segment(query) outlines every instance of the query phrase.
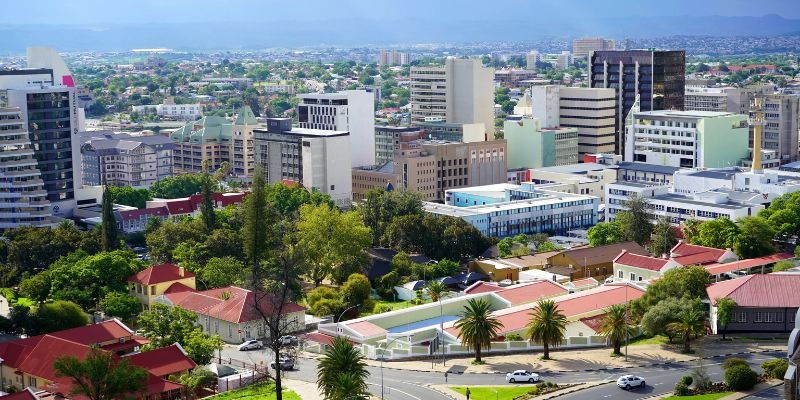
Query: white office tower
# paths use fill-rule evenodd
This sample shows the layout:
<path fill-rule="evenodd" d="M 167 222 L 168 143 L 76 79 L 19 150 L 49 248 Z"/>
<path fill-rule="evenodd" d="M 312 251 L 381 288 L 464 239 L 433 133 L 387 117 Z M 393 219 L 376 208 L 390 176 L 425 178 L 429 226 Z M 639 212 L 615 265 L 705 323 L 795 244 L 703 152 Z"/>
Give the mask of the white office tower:
<path fill-rule="evenodd" d="M 298 106 L 298 120 L 300 128 L 334 131 L 344 131 L 350 133 L 351 153 L 351 167 L 357 167 L 375 164 L 375 132 L 374 117 L 375 111 L 374 94 L 363 90 L 348 90 L 335 93 L 314 93 L 297 95 L 300 102 Z"/>
<path fill-rule="evenodd" d="M 0 70 L 0 107 L 15 107 L 20 109 L 22 120 L 27 128 L 47 195 L 47 200 L 51 202 L 53 215 L 57 217 L 70 217 L 76 205 L 76 191 L 82 181 L 80 165 L 81 156 L 78 135 L 79 112 L 75 88 L 59 84 L 54 84 L 55 72 L 51 69 Z"/>
<path fill-rule="evenodd" d="M 50 202 L 46 199 L 47 194 L 40 172 L 37 167 L 37 161 L 33 158 L 34 153 L 25 122 L 19 108 L 0 108 L 0 138 L 3 143 L 0 147 L 0 199 L 0 229 L 5 229 L 23 226 L 54 226 L 55 222 L 51 216 Z"/>
<path fill-rule="evenodd" d="M 53 72 L 53 83 L 57 85 L 62 85 L 78 89 L 72 73 L 62 58 L 54 49 L 45 47 L 29 47 L 27 50 L 27 62 L 28 68 L 37 69 L 51 69 Z M 78 116 L 77 125 L 80 132 L 86 131 L 85 112 L 84 108 L 78 108 Z"/>
<path fill-rule="evenodd" d="M 494 130 L 494 68 L 483 67 L 481 59 L 458 59 L 450 57 L 445 60 L 445 66 L 419 66 L 411 68 L 411 91 L 410 95 L 411 119 L 413 125 L 433 121 L 465 124 L 482 123 L 486 128 L 487 136 L 492 138 Z"/>
<path fill-rule="evenodd" d="M 563 51 L 556 57 L 555 67 L 558 69 L 565 69 L 571 66 L 574 62 L 573 56 L 571 52 L 567 51 Z"/>
<path fill-rule="evenodd" d="M 530 51 L 530 52 L 526 54 L 526 69 L 531 70 L 536 70 L 536 63 L 542 61 L 542 55 L 537 51 Z"/>

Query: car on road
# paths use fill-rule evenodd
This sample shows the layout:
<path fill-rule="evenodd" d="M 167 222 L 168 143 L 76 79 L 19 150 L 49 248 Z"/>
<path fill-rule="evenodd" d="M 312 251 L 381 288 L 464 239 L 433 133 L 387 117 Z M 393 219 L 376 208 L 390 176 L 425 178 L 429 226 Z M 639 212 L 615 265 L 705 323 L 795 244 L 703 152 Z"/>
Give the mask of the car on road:
<path fill-rule="evenodd" d="M 298 339 L 296 336 L 290 335 L 280 336 L 279 341 L 282 346 L 289 346 L 293 347 L 298 345 Z"/>
<path fill-rule="evenodd" d="M 644 378 L 638 376 L 630 375 L 625 375 L 618 378 L 617 382 L 617 386 L 626 390 L 628 390 L 634 387 L 645 387 L 646 385 Z"/>
<path fill-rule="evenodd" d="M 540 381 L 540 378 L 538 374 L 524 370 L 517 370 L 506 374 L 506 381 L 509 383 L 523 382 L 527 382 L 532 383 Z"/>
<path fill-rule="evenodd" d="M 280 357 L 279 361 L 281 369 L 285 371 L 292 370 L 295 368 L 295 363 L 294 359 L 285 357 Z M 276 369 L 277 366 L 275 362 L 271 362 L 270 364 L 271 368 Z"/>
<path fill-rule="evenodd" d="M 240 351 L 244 351 L 261 349 L 263 348 L 263 344 L 261 341 L 257 340 L 247 340 L 238 346 L 238 350 Z"/>

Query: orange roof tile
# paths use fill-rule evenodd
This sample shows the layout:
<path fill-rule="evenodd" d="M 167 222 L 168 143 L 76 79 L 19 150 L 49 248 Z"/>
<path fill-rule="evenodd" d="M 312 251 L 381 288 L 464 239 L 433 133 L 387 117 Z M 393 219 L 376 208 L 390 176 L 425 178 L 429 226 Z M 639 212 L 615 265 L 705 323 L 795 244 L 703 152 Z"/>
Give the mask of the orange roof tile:
<path fill-rule="evenodd" d="M 196 364 L 177 343 L 169 346 L 145 352 L 134 354 L 127 357 L 131 364 L 147 369 L 152 374 L 159 377 L 164 377 L 187 370 L 194 368 Z"/>
<path fill-rule="evenodd" d="M 189 271 L 183 270 L 179 266 L 172 264 L 157 264 L 159 265 L 154 265 L 128 278 L 128 281 L 138 283 L 144 285 L 150 285 L 178 280 L 195 276 L 195 274 Z"/>

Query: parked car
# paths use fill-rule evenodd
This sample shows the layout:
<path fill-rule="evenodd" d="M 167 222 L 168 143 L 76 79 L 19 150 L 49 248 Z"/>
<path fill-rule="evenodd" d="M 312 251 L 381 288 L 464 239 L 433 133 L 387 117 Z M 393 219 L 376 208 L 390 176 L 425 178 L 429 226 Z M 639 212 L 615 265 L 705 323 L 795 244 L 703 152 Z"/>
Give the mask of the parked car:
<path fill-rule="evenodd" d="M 244 351 L 261 349 L 263 348 L 263 344 L 261 341 L 257 340 L 247 340 L 238 346 L 238 350 L 240 351 Z"/>
<path fill-rule="evenodd" d="M 281 369 L 286 371 L 295 369 L 295 363 L 294 359 L 285 357 L 280 357 L 279 361 Z M 276 369 L 277 364 L 273 361 L 270 365 L 271 368 Z"/>
<path fill-rule="evenodd" d="M 286 335 L 279 338 L 279 342 L 284 346 L 297 346 L 298 344 L 298 339 L 296 336 L 290 335 Z"/>
<path fill-rule="evenodd" d="M 506 374 L 506 381 L 509 383 L 523 382 L 527 382 L 532 383 L 540 381 L 540 378 L 538 374 L 524 370 L 518 370 Z"/>
<path fill-rule="evenodd" d="M 644 378 L 638 376 L 630 375 L 625 375 L 617 379 L 617 386 L 626 390 L 628 390 L 633 387 L 645 387 L 646 385 Z"/>

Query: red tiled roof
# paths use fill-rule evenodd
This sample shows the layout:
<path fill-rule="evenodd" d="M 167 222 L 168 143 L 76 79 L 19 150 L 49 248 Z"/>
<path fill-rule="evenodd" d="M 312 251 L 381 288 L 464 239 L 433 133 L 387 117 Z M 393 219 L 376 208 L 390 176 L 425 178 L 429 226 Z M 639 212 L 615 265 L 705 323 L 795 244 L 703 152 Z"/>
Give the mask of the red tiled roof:
<path fill-rule="evenodd" d="M 166 207 L 168 208 L 170 215 L 183 214 L 191 214 L 196 210 L 193 206 L 190 198 L 186 198 L 184 199 L 174 199 L 166 202 Z"/>
<path fill-rule="evenodd" d="M 181 268 L 179 266 L 172 264 L 159 264 L 150 267 L 128 278 L 128 281 L 138 283 L 144 285 L 150 285 L 172 281 L 174 281 L 195 276 L 195 274 L 189 271 L 184 270 L 182 277 L 180 272 Z"/>
<path fill-rule="evenodd" d="M 18 392 L 9 394 L 2 397 L 3 400 L 39 400 L 39 397 L 34 394 L 33 390 L 29 388 L 26 388 Z"/>
<path fill-rule="evenodd" d="M 597 333 L 603 322 L 603 320 L 608 313 L 604 313 L 595 316 L 582 318 L 579 320 L 586 325 L 591 329 Z"/>
<path fill-rule="evenodd" d="M 630 253 L 624 250 L 620 254 L 614 261 L 614 263 L 621 264 L 627 266 L 654 271 L 660 271 L 671 261 L 668 259 L 657 258 Z"/>
<path fill-rule="evenodd" d="M 174 344 L 169 346 L 145 352 L 134 354 L 127 357 L 130 363 L 148 370 L 152 374 L 159 377 L 164 377 L 194 368 L 196 364 L 184 351 L 179 345 Z"/>
<path fill-rule="evenodd" d="M 671 249 L 671 253 L 673 260 L 684 266 L 693 265 L 699 265 L 718 262 L 727 250 L 694 245 L 681 241 Z"/>
<path fill-rule="evenodd" d="M 305 339 L 303 340 L 311 341 L 325 345 L 332 345 L 334 339 L 332 336 L 315 331 L 316 332 L 311 332 L 306 334 L 300 335 L 300 338 Z"/>
<path fill-rule="evenodd" d="M 710 285 L 706 289 L 709 298 L 714 304 L 718 298 L 730 297 L 741 307 L 790 308 L 800 307 L 800 274 L 758 274 L 716 283 Z"/>
<path fill-rule="evenodd" d="M 724 273 L 766 265 L 793 258 L 793 254 L 783 253 L 777 253 L 772 255 L 726 263 L 718 263 L 706 265 L 703 267 L 712 275 L 716 275 Z"/>
<path fill-rule="evenodd" d="M 165 217 L 170 215 L 167 207 L 155 207 L 153 208 L 145 208 L 141 209 L 120 211 L 119 213 L 122 220 L 129 220 L 138 219 L 144 216 L 161 216 Z"/>
<path fill-rule="evenodd" d="M 173 282 L 164 292 L 164 294 L 178 293 L 183 292 L 195 292 L 196 290 L 180 282 Z"/>
<path fill-rule="evenodd" d="M 386 333 L 386 330 L 370 322 L 366 321 L 360 321 L 352 323 L 346 324 L 346 326 L 360 335 L 364 337 L 368 337 L 381 335 Z"/>
<path fill-rule="evenodd" d="M 109 341 L 117 341 L 121 338 L 127 338 L 133 336 L 133 331 L 116 319 L 112 319 L 101 323 L 84 326 L 65 330 L 51 333 L 48 335 L 86 345 L 92 345 Z"/>
<path fill-rule="evenodd" d="M 37 336 L 35 337 L 26 339 L 0 343 L 0 358 L 2 358 L 4 364 L 14 368 L 18 368 L 36 344 L 43 336 Z M 20 342 L 25 342 L 24 344 Z"/>
<path fill-rule="evenodd" d="M 463 291 L 466 294 L 474 294 L 492 292 L 497 292 L 505 289 L 496 284 L 482 281 L 478 281 Z"/>
<path fill-rule="evenodd" d="M 261 315 L 255 310 L 255 294 L 249 290 L 233 286 L 198 292 L 183 292 L 166 294 L 167 299 L 174 305 L 205 315 L 209 315 L 222 320 L 238 323 L 260 319 Z M 294 303 L 288 303 L 283 306 L 283 314 L 303 311 L 304 308 Z M 273 306 L 268 298 L 262 298 L 260 302 L 260 310 L 269 313 Z M 227 299 L 222 298 L 229 295 Z"/>
<path fill-rule="evenodd" d="M 110 351 L 112 352 L 128 350 L 148 344 L 151 342 L 147 339 L 142 337 L 135 336 L 130 340 L 123 342 L 118 342 L 107 345 L 100 347 L 104 350 Z"/>
<path fill-rule="evenodd" d="M 536 282 L 517 285 L 496 292 L 497 295 L 509 302 L 514 306 L 537 301 L 542 298 L 547 298 L 562 294 L 568 293 L 568 290 L 554 282 L 547 280 L 534 281 Z"/>
<path fill-rule="evenodd" d="M 49 335 L 45 335 L 30 352 L 23 362 L 19 365 L 18 369 L 28 374 L 43 378 L 52 381 L 57 379 L 53 365 L 57 358 L 65 356 L 72 356 L 82 360 L 88 355 L 91 350 L 89 346 Z"/>

